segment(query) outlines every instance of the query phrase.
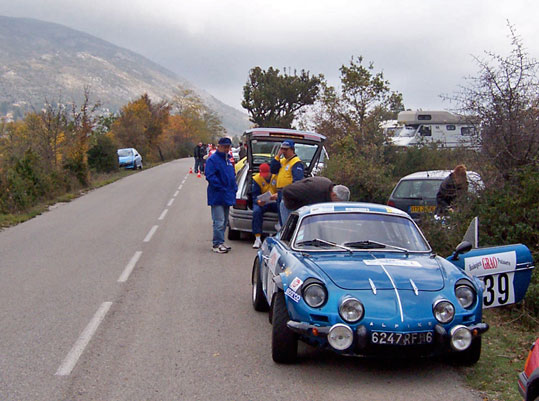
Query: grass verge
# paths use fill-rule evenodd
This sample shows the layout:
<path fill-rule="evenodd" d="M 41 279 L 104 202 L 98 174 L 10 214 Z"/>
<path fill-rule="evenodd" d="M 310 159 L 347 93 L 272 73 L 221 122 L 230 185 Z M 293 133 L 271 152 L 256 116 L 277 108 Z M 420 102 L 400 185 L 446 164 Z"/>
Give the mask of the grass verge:
<path fill-rule="evenodd" d="M 471 367 L 461 368 L 465 376 L 467 384 L 471 387 L 481 392 L 485 401 L 522 401 L 518 388 L 518 373 L 523 370 L 525 361 L 531 345 L 539 334 L 539 324 L 520 307 L 501 309 L 490 309 L 484 311 L 484 320 L 489 324 L 490 329 L 483 337 L 483 341 L 481 357 L 478 363 Z"/>
<path fill-rule="evenodd" d="M 75 191 L 62 194 L 46 202 L 43 202 L 36 205 L 23 212 L 10 214 L 0 214 L 0 229 L 16 225 L 31 219 L 39 215 L 48 210 L 53 205 L 57 203 L 68 202 L 83 195 L 89 191 L 109 184 L 129 175 L 133 174 L 137 171 L 129 170 L 119 170 L 115 172 L 106 174 L 92 174 L 89 186 L 85 188 Z"/>

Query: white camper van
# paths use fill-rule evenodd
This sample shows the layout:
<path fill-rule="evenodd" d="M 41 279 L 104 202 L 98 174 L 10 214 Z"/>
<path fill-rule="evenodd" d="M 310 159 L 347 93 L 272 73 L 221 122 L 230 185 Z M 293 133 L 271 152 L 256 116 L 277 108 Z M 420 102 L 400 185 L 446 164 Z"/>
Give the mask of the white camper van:
<path fill-rule="evenodd" d="M 403 111 L 398 114 L 398 122 L 404 126 L 392 139 L 394 145 L 399 146 L 404 146 L 423 145 L 434 142 L 438 143 L 442 146 L 447 147 L 455 147 L 460 146 L 473 147 L 477 146 L 477 138 L 475 126 L 461 116 L 445 111 Z"/>

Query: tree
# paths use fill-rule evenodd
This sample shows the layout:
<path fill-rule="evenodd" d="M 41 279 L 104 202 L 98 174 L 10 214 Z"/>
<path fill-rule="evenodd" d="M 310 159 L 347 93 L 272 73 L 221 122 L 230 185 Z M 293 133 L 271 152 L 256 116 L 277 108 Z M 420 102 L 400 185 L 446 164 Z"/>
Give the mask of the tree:
<path fill-rule="evenodd" d="M 311 105 L 316 101 L 323 79 L 323 75 L 311 76 L 308 71 L 303 70 L 298 74 L 290 75 L 286 73 L 280 74 L 280 70 L 270 67 L 266 72 L 258 66 L 250 70 L 248 81 L 243 88 L 244 99 L 241 106 L 248 111 L 251 121 L 260 127 L 274 127 L 291 128 L 293 122 L 297 115 L 304 106 Z"/>
<path fill-rule="evenodd" d="M 529 165 L 537 166 L 539 151 L 539 82 L 537 78 L 539 63 L 534 59 L 530 58 L 514 28 L 508 23 L 512 50 L 506 57 L 485 51 L 486 59 L 474 58 L 479 66 L 478 76 L 468 78 L 469 85 L 463 87 L 452 99 L 459 103 L 461 111 L 479 121 L 479 139 L 483 154 L 500 172 L 506 178 L 516 169 Z"/>
<path fill-rule="evenodd" d="M 161 142 L 163 131 L 168 121 L 171 107 L 166 101 L 152 102 L 148 95 L 145 94 L 136 100 L 129 103 L 121 109 L 120 114 L 116 120 L 112 123 L 112 131 L 115 137 L 121 146 L 137 148 L 140 153 L 149 160 L 164 159 L 161 147 Z"/>

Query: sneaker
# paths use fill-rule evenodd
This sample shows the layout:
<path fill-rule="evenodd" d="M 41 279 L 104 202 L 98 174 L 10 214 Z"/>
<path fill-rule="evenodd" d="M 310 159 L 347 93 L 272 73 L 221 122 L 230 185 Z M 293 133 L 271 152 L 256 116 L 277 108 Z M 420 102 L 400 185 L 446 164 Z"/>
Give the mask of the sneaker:
<path fill-rule="evenodd" d="M 228 250 L 226 251 L 230 251 L 232 248 L 228 245 L 225 243 L 221 244 L 223 246 Z"/>
<path fill-rule="evenodd" d="M 256 237 L 255 241 L 252 247 L 256 249 L 260 248 L 261 244 L 262 244 L 261 237 Z"/>
<path fill-rule="evenodd" d="M 220 253 L 227 253 L 228 251 L 228 249 L 222 244 L 215 246 L 212 247 L 213 252 Z"/>

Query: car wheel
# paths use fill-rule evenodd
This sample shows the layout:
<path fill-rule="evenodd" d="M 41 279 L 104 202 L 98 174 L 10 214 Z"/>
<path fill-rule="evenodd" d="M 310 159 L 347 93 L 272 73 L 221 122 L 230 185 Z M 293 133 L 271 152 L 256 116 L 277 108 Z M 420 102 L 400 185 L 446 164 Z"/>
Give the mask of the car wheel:
<path fill-rule="evenodd" d="M 253 265 L 252 278 L 252 300 L 253 306 L 256 311 L 265 312 L 269 310 L 269 306 L 266 299 L 262 289 L 262 283 L 260 275 L 260 270 L 259 261 L 258 257 L 256 257 Z"/>
<path fill-rule="evenodd" d="M 240 238 L 240 231 L 238 230 L 232 230 L 229 225 L 228 230 L 228 239 L 231 240 L 239 240 Z"/>
<path fill-rule="evenodd" d="M 295 362 L 297 355 L 297 351 L 298 339 L 296 334 L 287 327 L 287 323 L 289 319 L 289 315 L 287 309 L 283 292 L 279 291 L 276 295 L 272 307 L 272 357 L 275 363 L 291 363 Z"/>
<path fill-rule="evenodd" d="M 475 364 L 480 359 L 481 351 L 481 337 L 476 337 L 472 342 L 472 343 L 468 349 L 464 351 L 455 353 L 453 357 L 454 362 L 460 365 L 469 366 Z"/>
<path fill-rule="evenodd" d="M 142 162 L 141 162 L 139 166 L 139 168 L 141 171 L 143 167 Z"/>

